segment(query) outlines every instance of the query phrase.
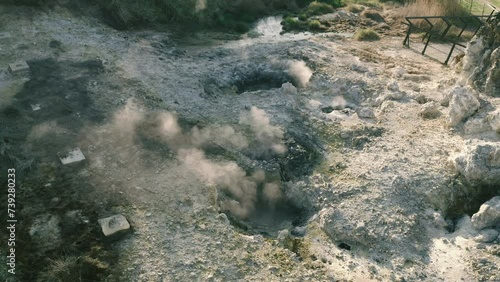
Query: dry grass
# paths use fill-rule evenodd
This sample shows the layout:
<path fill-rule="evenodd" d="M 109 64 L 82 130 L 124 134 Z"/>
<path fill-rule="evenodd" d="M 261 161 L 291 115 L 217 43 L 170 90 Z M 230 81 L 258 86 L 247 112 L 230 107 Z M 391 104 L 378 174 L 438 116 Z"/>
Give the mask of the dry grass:
<path fill-rule="evenodd" d="M 402 19 L 408 16 L 461 16 L 469 14 L 459 3 L 459 1 L 455 0 L 414 0 L 401 9 L 400 15 Z M 422 28 L 428 29 L 429 25 L 423 20 L 412 20 L 412 24 L 413 23 Z M 441 20 L 431 20 L 432 24 L 435 25 L 439 29 L 443 28 L 446 24 Z"/>
<path fill-rule="evenodd" d="M 355 39 L 359 41 L 375 41 L 380 40 L 380 37 L 377 32 L 372 29 L 367 28 L 369 29 L 364 29 L 358 30 L 358 31 L 355 35 Z"/>
<path fill-rule="evenodd" d="M 410 3 L 404 7 L 401 11 L 401 16 L 455 16 L 466 15 L 467 11 L 461 6 L 457 0 L 415 0 Z"/>
<path fill-rule="evenodd" d="M 360 13 L 364 10 L 364 6 L 359 5 L 355 4 L 351 4 L 346 7 L 346 9 L 347 11 L 353 13 Z"/>

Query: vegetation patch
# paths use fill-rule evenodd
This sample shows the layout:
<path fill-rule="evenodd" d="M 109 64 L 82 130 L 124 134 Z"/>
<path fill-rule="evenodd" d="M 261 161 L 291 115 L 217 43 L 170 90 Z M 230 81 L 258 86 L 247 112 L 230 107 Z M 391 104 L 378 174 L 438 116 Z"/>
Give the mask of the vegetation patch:
<path fill-rule="evenodd" d="M 364 10 L 364 6 L 363 6 L 356 4 L 351 4 L 346 7 L 346 9 L 347 11 L 353 13 L 360 13 Z"/>
<path fill-rule="evenodd" d="M 358 31 L 355 35 L 355 39 L 359 41 L 375 41 L 380 40 L 380 37 L 378 33 L 372 29 L 368 29 L 362 29 Z"/>

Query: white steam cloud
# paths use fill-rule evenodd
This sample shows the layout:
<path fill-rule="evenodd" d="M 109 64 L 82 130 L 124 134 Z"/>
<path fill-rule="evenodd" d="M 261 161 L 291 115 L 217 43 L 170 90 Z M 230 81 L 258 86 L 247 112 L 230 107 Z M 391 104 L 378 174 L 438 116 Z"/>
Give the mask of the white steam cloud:
<path fill-rule="evenodd" d="M 343 96 L 335 96 L 332 100 L 331 105 L 334 109 L 338 110 L 342 110 L 343 109 L 347 106 L 347 102 Z"/>
<path fill-rule="evenodd" d="M 258 196 L 258 187 L 262 187 L 262 196 L 272 205 L 282 197 L 279 182 L 265 183 L 266 177 L 264 171 L 256 171 L 253 175 L 247 176 L 246 172 L 234 162 L 229 161 L 215 162 L 207 158 L 203 150 L 206 146 L 216 145 L 225 148 L 245 149 L 250 145 L 247 138 L 230 126 L 218 126 L 212 125 L 202 128 L 194 127 L 184 132 L 175 114 L 169 112 L 153 113 L 148 113 L 138 106 L 130 99 L 123 110 L 119 111 L 114 117 L 113 129 L 118 131 L 118 137 L 132 143 L 140 126 L 150 138 L 157 138 L 168 145 L 171 149 L 177 152 L 178 159 L 201 181 L 208 185 L 213 185 L 230 196 L 220 204 L 223 211 L 229 211 L 233 216 L 244 218 L 254 211 Z M 242 115 L 240 121 L 241 125 L 248 125 L 251 129 L 257 144 L 259 153 L 265 153 L 280 154 L 286 152 L 286 147 L 281 143 L 284 135 L 282 130 L 278 127 L 271 125 L 270 119 L 264 110 L 252 107 L 250 112 Z"/>
<path fill-rule="evenodd" d="M 311 69 L 307 67 L 305 62 L 303 61 L 291 61 L 288 65 L 288 71 L 290 75 L 291 76 L 292 76 L 299 87 L 306 87 L 313 73 Z"/>
<path fill-rule="evenodd" d="M 282 154 L 286 152 L 286 147 L 280 143 L 283 138 L 283 131 L 279 127 L 271 125 L 270 119 L 264 110 L 259 109 L 254 106 L 251 109 L 250 113 L 246 113 L 241 115 L 240 119 L 240 123 L 246 125 L 250 126 L 256 138 L 260 145 L 258 154 L 264 154 L 270 150 L 275 153 Z"/>
<path fill-rule="evenodd" d="M 206 9 L 207 7 L 207 5 L 206 0 L 197 0 L 195 6 L 195 7 L 196 12 L 199 12 Z"/>

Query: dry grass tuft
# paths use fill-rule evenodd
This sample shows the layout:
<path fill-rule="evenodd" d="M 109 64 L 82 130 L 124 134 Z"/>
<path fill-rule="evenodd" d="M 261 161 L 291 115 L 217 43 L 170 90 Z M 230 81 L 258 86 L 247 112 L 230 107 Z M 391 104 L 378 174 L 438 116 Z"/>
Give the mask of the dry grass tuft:
<path fill-rule="evenodd" d="M 369 29 L 364 29 L 358 30 L 358 31 L 355 35 L 355 39 L 359 41 L 375 41 L 380 40 L 380 37 L 377 32 L 372 29 L 368 28 Z"/>

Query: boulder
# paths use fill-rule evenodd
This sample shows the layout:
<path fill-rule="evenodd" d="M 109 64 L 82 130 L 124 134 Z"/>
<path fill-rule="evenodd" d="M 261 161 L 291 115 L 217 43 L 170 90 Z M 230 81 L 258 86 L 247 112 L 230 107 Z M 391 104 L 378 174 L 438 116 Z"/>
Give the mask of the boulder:
<path fill-rule="evenodd" d="M 463 129 L 465 134 L 470 135 L 475 134 L 479 134 L 491 131 L 492 129 L 487 119 L 483 118 L 471 118 L 466 121 Z"/>
<path fill-rule="evenodd" d="M 471 184 L 479 184 L 496 185 L 500 184 L 500 143 L 496 142 L 476 141 L 467 141 L 465 148 L 461 154 L 455 158 L 455 166 L 458 172 L 462 174 Z"/>
<path fill-rule="evenodd" d="M 439 109 L 439 104 L 433 101 L 423 105 L 422 109 L 419 114 L 422 118 L 427 119 L 433 119 L 438 117 L 441 116 L 441 113 Z"/>
<path fill-rule="evenodd" d="M 499 232 L 493 229 L 485 229 L 480 231 L 479 235 L 476 236 L 472 239 L 475 241 L 479 243 L 490 243 L 496 240 L 496 239 L 499 235 Z"/>
<path fill-rule="evenodd" d="M 455 126 L 469 117 L 475 113 L 480 107 L 480 103 L 473 93 L 472 89 L 465 87 L 455 87 L 450 93 L 450 100 L 449 107 L 450 105 L 449 122 L 449 126 Z"/>
<path fill-rule="evenodd" d="M 481 206 L 479 211 L 473 215 L 471 219 L 473 227 L 478 230 L 494 227 L 500 224 L 500 196 L 496 196 L 485 203 Z M 494 237 L 498 236 L 498 234 Z"/>

